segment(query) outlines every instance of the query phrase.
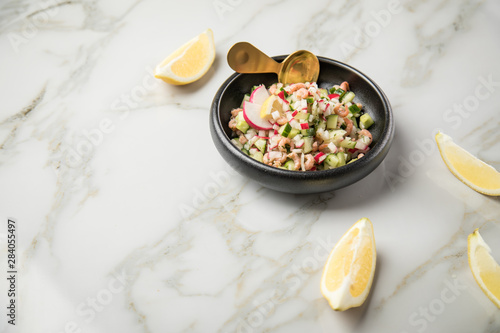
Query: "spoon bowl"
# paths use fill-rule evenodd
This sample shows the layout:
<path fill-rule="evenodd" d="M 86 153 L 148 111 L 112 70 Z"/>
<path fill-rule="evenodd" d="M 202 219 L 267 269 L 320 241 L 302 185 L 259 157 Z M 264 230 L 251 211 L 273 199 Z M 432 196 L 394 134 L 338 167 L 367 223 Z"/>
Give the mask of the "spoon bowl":
<path fill-rule="evenodd" d="M 252 74 L 250 73 L 276 73 L 278 76 L 278 81 L 284 84 L 288 84 L 304 82 L 316 82 L 319 75 L 319 60 L 314 54 L 308 51 L 302 50 L 297 51 L 289 55 L 283 62 L 279 63 L 274 60 L 248 42 L 240 42 L 232 46 L 228 53 L 227 58 L 229 66 L 238 73 Z"/>
<path fill-rule="evenodd" d="M 319 61 L 317 57 L 309 51 L 299 50 L 288 56 L 280 65 L 280 71 L 278 75 L 278 81 L 284 84 L 307 82 L 316 82 L 319 75 Z"/>

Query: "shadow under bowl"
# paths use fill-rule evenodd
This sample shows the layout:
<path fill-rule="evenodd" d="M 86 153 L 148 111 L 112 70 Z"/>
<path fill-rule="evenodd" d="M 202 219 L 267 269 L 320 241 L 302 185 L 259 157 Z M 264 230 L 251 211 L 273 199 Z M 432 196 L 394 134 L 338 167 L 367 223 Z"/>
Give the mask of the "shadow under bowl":
<path fill-rule="evenodd" d="M 373 137 L 373 141 L 368 152 L 360 159 L 344 166 L 329 170 L 313 171 L 291 171 L 269 166 L 255 160 L 241 151 L 230 141 L 233 133 L 228 124 L 230 120 L 232 110 L 239 107 L 245 94 L 249 93 L 253 86 L 263 84 L 267 87 L 277 82 L 277 75 L 272 73 L 252 74 L 232 74 L 219 88 L 212 102 L 210 114 L 210 127 L 212 139 L 222 157 L 239 173 L 255 181 L 265 187 L 282 192 L 301 194 L 326 192 L 339 189 L 352 184 L 367 176 L 383 161 L 389 150 L 394 134 L 394 122 L 391 106 L 387 97 L 376 83 L 360 71 L 344 63 L 323 57 L 318 57 L 320 64 L 320 73 L 317 83 L 319 87 L 328 89 L 345 81 L 349 83 L 351 91 L 355 93 L 355 102 L 363 104 L 363 110 L 369 114 L 375 122 L 369 129 Z M 275 56 L 275 61 L 282 61 L 287 56 Z"/>

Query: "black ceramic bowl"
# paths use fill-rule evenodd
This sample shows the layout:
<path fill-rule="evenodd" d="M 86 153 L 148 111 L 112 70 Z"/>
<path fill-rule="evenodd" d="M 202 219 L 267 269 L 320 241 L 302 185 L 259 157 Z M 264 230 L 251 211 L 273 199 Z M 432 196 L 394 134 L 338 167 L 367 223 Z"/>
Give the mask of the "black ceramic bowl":
<path fill-rule="evenodd" d="M 336 190 L 354 183 L 368 175 L 383 161 L 389 150 L 393 138 L 394 124 L 391 107 L 388 99 L 378 85 L 364 74 L 352 67 L 337 61 L 322 57 L 318 57 L 320 64 L 320 73 L 317 83 L 320 88 L 329 88 L 344 81 L 348 82 L 351 90 L 355 93 L 355 102 L 361 103 L 365 111 L 369 113 L 375 122 L 369 129 L 373 137 L 371 148 L 364 157 L 352 163 L 334 169 L 318 171 L 294 171 L 277 168 L 260 163 L 242 152 L 230 142 L 233 133 L 228 126 L 232 109 L 239 107 L 245 94 L 250 92 L 253 86 L 261 84 L 269 86 L 277 81 L 277 74 L 233 74 L 224 82 L 217 92 L 211 105 L 210 124 L 212 138 L 220 154 L 239 173 L 252 179 L 263 186 L 275 190 L 290 193 L 316 193 Z M 287 56 L 276 56 L 274 60 L 281 61 Z"/>

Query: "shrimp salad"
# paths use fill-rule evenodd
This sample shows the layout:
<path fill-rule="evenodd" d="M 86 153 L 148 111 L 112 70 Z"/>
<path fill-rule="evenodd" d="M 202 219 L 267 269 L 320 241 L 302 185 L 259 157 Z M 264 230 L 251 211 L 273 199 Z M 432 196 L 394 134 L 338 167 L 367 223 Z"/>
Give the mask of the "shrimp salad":
<path fill-rule="evenodd" d="M 372 141 L 372 135 L 368 129 L 374 122 L 370 115 L 363 110 L 363 105 L 354 102 L 355 95 L 349 88 L 348 82 L 343 82 L 328 89 L 319 88 L 316 82 L 288 84 L 275 83 L 268 88 L 263 85 L 253 87 L 251 94 L 246 94 L 240 107 L 232 110 L 229 127 L 233 132 L 232 142 L 243 152 L 256 160 L 268 165 L 289 170 L 308 171 L 333 169 L 355 161 L 363 157 L 370 148 Z"/>

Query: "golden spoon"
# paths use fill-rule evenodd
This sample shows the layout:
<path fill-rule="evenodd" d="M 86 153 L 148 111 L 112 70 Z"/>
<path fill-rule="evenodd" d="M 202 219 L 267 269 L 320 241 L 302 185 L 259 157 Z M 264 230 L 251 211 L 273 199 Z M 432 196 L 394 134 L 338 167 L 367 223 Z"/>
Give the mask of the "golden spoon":
<path fill-rule="evenodd" d="M 233 45 L 228 52 L 227 58 L 229 66 L 238 73 L 274 73 L 278 74 L 278 81 L 284 84 L 298 83 L 303 82 L 316 82 L 319 74 L 319 61 L 313 53 L 303 50 L 297 51 L 289 55 L 283 62 L 279 63 L 268 56 L 251 44 L 247 42 L 240 42 Z"/>

